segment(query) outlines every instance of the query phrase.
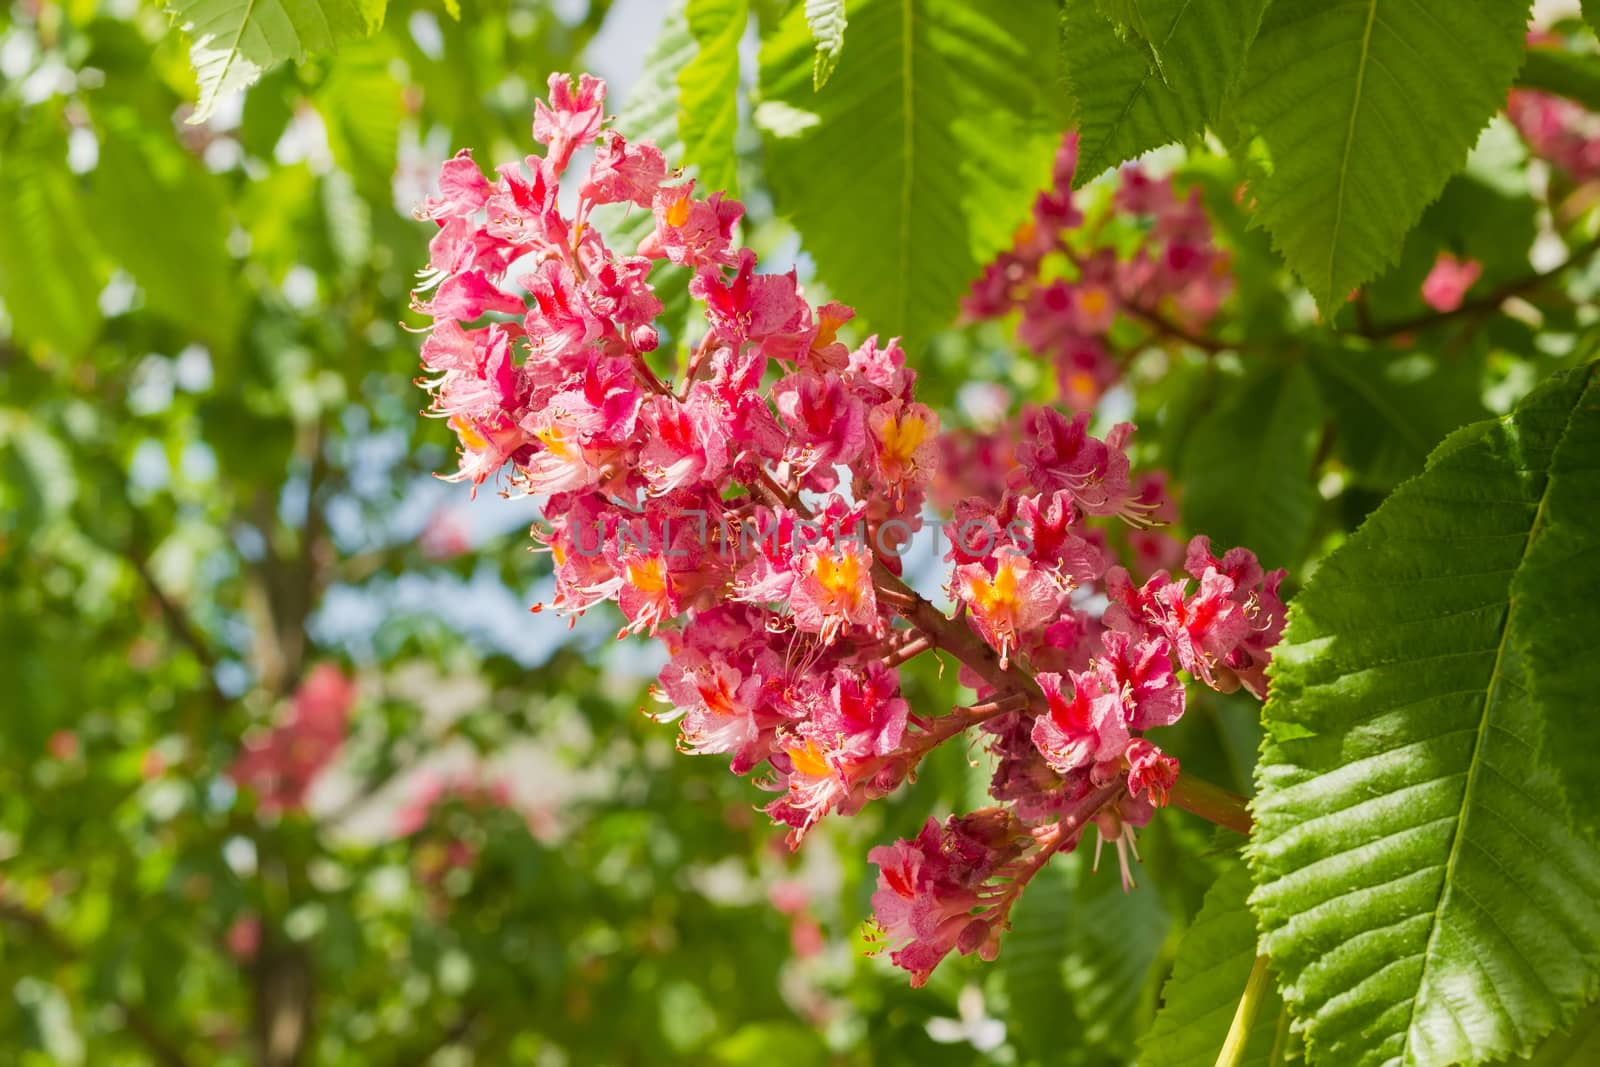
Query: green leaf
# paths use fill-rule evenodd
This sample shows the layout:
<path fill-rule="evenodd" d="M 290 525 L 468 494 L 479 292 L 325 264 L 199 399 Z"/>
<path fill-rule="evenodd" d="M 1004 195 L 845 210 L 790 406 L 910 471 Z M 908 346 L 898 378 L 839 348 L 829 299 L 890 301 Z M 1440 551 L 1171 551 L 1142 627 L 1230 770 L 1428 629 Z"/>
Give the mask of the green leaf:
<path fill-rule="evenodd" d="M 1463 356 L 1447 361 L 1419 354 L 1344 349 L 1313 351 L 1308 359 L 1320 396 L 1335 416 L 1335 446 L 1355 485 L 1384 492 L 1421 471 L 1431 450 L 1454 429 L 1489 415 L 1481 400 L 1481 361 Z"/>
<path fill-rule="evenodd" d="M 739 44 L 749 19 L 746 0 L 689 0 L 686 11 L 689 30 L 698 48 L 694 58 L 678 72 L 678 126 L 684 148 L 684 162 L 697 165 L 700 189 L 707 193 L 719 190 L 737 194 L 737 183 L 735 141 L 738 128 Z"/>
<path fill-rule="evenodd" d="M 1596 712 L 1593 646 L 1600 614 L 1600 526 L 1595 522 L 1600 498 L 1600 373 L 1590 366 L 1591 383 L 1577 403 L 1551 459 L 1537 530 L 1512 584 L 1511 634 L 1528 666 L 1530 697 L 1546 713 L 1543 753 L 1563 777 L 1573 816 L 1592 833 L 1600 816 L 1600 716 Z"/>
<path fill-rule="evenodd" d="M 1579 1016 L 1578 1021 L 1565 1032 L 1549 1039 L 1530 1057 L 1520 1062 L 1532 1067 L 1586 1067 L 1600 1061 L 1600 1005 L 1592 1005 Z"/>
<path fill-rule="evenodd" d="M 1201 131 L 1206 117 L 1196 96 L 1174 92 L 1163 80 L 1152 59 L 1140 46 L 1119 35 L 1113 24 L 1097 10 L 1094 0 L 1069 0 L 1063 14 L 1061 37 L 1064 71 L 1074 101 L 1079 140 L 1079 163 L 1073 179 L 1074 188 L 1082 186 L 1109 168 L 1165 144 L 1188 139 Z"/>
<path fill-rule="evenodd" d="M 1070 951 L 1073 910 L 1073 885 L 1065 862 L 1057 860 L 1044 868 L 1021 896 L 1013 909 L 1011 930 L 1007 934 L 996 965 L 1004 979 L 1008 1006 L 1006 1017 L 1009 1036 L 1023 1054 L 1044 1061 L 1057 1045 L 1065 991 L 1062 969 L 1064 956 Z"/>
<path fill-rule="evenodd" d="M 1259 218 L 1285 258 L 1325 311 L 1339 307 L 1351 290 L 1381 272 L 1398 254 L 1405 234 L 1464 162 L 1482 127 L 1501 106 L 1521 58 L 1529 4 L 1504 0 L 1357 0 L 1332 5 L 1324 0 L 1279 0 L 1270 7 L 1250 52 L 1236 107 L 1249 154 L 1261 170 L 1253 185 Z"/>
<path fill-rule="evenodd" d="M 1189 139 L 1219 117 L 1237 85 L 1268 0 L 1068 0 L 1063 23 L 1063 57 L 1080 124 L 1080 166 L 1074 182 L 1080 186 L 1104 170 L 1162 144 Z M 1108 18 L 1126 28 L 1122 36 L 1107 22 Z"/>
<path fill-rule="evenodd" d="M 191 43 L 191 58 L 200 91 L 190 123 L 202 123 L 211 115 L 220 99 L 253 84 L 267 70 L 287 60 L 302 60 L 308 55 L 334 51 L 340 41 L 368 36 L 382 24 L 386 0 L 168 0 L 167 8 Z"/>
<path fill-rule="evenodd" d="M 1137 1034 L 1145 1031 L 1154 1012 L 1157 972 L 1173 921 L 1154 882 L 1141 877 L 1137 887 L 1123 893 L 1112 845 L 1106 845 L 1105 862 L 1097 873 L 1080 868 L 1080 883 L 1075 897 L 1071 948 L 1065 960 L 1064 973 L 1075 1023 L 1075 1041 L 1112 1053 L 1115 1062 L 1131 1061 Z"/>
<path fill-rule="evenodd" d="M 391 73 L 389 51 L 374 42 L 346 50 L 315 94 L 315 103 L 325 122 L 331 152 L 339 166 L 351 176 L 363 194 L 387 210 L 393 203 L 393 179 L 397 164 L 401 126 L 406 116 L 404 88 Z"/>
<path fill-rule="evenodd" d="M 97 300 L 105 278 L 84 213 L 77 179 L 66 168 L 66 147 L 57 112 L 37 108 L 2 142 L 6 162 L 0 171 L 0 249 L 0 298 L 19 338 L 49 343 L 73 355 L 87 348 L 99 331 L 101 316 Z"/>
<path fill-rule="evenodd" d="M 1138 1062 L 1144 1067 L 1212 1067 L 1217 1061 L 1257 955 L 1257 927 L 1246 901 L 1251 888 L 1250 872 L 1243 863 L 1231 863 L 1211 887 L 1197 917 L 1182 938 L 1170 977 L 1163 988 L 1161 1010 L 1140 1041 Z M 1275 989 L 1270 990 L 1259 1007 L 1240 1065 L 1265 1065 L 1270 1061 L 1284 1007 Z"/>
<path fill-rule="evenodd" d="M 960 297 L 985 263 L 1009 244 L 1038 190 L 1046 184 L 1059 135 L 1043 127 L 1041 92 L 1053 79 L 1054 57 L 1038 45 L 1052 35 L 1051 5 L 1039 3 L 970 4 L 960 0 L 861 0 L 851 5 L 853 47 L 843 54 L 826 93 L 816 93 L 811 82 L 814 46 L 800 6 L 792 9 L 762 50 L 762 102 L 755 114 L 765 138 L 768 173 L 777 210 L 796 225 L 825 285 L 883 332 L 903 335 L 914 348 L 953 318 Z"/>
<path fill-rule="evenodd" d="M 1564 630 L 1592 634 L 1600 629 L 1596 600 L 1561 616 L 1517 595 L 1536 573 L 1546 537 L 1569 538 L 1560 479 L 1549 475 L 1563 434 L 1592 411 L 1596 387 L 1593 367 L 1547 381 L 1506 418 L 1457 431 L 1435 450 L 1424 473 L 1401 487 L 1320 567 L 1292 605 L 1284 639 L 1275 652 L 1250 856 L 1258 888 L 1252 900 L 1286 997 L 1304 1026 L 1312 1061 L 1353 1065 L 1475 1063 L 1530 1051 L 1540 1037 L 1567 1023 L 1595 990 L 1600 950 L 1600 853 L 1565 825 L 1560 785 L 1537 757 L 1542 719 L 1526 649 Z"/>
<path fill-rule="evenodd" d="M 134 112 L 118 109 L 102 117 L 98 165 L 89 177 L 87 203 L 103 246 L 138 283 L 149 307 L 175 323 L 180 323 L 215 347 L 229 350 L 235 345 L 239 313 L 236 268 L 226 246 L 231 221 L 219 180 L 167 133 L 142 129 Z"/>
<path fill-rule="evenodd" d="M 1600 0 L 1582 0 L 1582 11 L 1585 19 L 1596 32 L 1600 34 Z"/>
<path fill-rule="evenodd" d="M 1517 78 L 1517 87 L 1551 93 L 1572 99 L 1592 111 L 1600 111 L 1600 56 L 1571 52 L 1561 48 L 1545 47 L 1528 48 L 1525 62 Z"/>
<path fill-rule="evenodd" d="M 651 139 L 662 150 L 670 165 L 681 164 L 684 150 L 680 127 L 680 74 L 695 60 L 700 48 L 690 32 L 685 2 L 678 0 L 669 11 L 645 59 L 640 75 L 616 116 L 615 127 L 631 140 Z M 643 221 L 648 227 L 654 221 L 646 211 Z"/>
<path fill-rule="evenodd" d="M 805 0 L 805 14 L 816 48 L 813 70 L 813 88 L 818 91 L 827 83 L 837 66 L 839 56 L 842 51 L 847 24 L 845 0 Z"/>
<path fill-rule="evenodd" d="M 1096 7 L 1105 18 L 1109 19 L 1129 41 L 1148 48 L 1151 33 L 1145 18 L 1141 0 L 1094 0 Z"/>
<path fill-rule="evenodd" d="M 1306 550 L 1319 501 L 1312 471 L 1324 422 L 1314 380 L 1303 364 L 1268 365 L 1226 393 L 1228 400 L 1206 412 L 1195 428 L 1184 453 L 1185 489 L 1183 507 L 1186 526 L 1211 536 L 1219 549 L 1239 545 L 1253 549 L 1267 567 L 1299 565 Z"/>

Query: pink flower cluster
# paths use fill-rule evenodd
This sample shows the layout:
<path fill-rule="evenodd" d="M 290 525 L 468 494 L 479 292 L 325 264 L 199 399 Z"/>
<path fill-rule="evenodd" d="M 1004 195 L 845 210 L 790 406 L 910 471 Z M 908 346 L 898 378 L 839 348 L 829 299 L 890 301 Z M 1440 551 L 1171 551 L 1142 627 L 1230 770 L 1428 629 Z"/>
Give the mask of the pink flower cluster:
<path fill-rule="evenodd" d="M 1600 118 L 1579 104 L 1565 98 L 1532 90 L 1510 91 L 1505 110 L 1533 154 L 1548 160 L 1578 182 L 1588 182 L 1600 177 Z"/>
<path fill-rule="evenodd" d="M 825 813 L 852 813 L 903 783 L 932 748 L 977 726 L 1002 759 L 992 792 L 1003 804 L 873 853 L 889 865 L 876 903 L 896 960 L 919 980 L 951 949 L 992 955 L 1014 897 L 1049 856 L 1072 848 L 1089 820 L 1121 845 L 1173 788 L 1178 763 L 1140 735 L 1183 713 L 1179 666 L 1218 688 L 1259 683 L 1259 667 L 1282 622 L 1275 584 L 1243 549 L 1214 561 L 1203 539 L 1190 547 L 1188 566 L 1199 587 L 1161 572 L 1137 589 L 1089 520 L 1117 518 L 1142 525 L 1166 506 L 1159 485 L 1130 477 L 1127 423 L 1096 439 L 1087 420 L 1047 408 L 1025 412 L 1009 468 L 995 492 L 959 501 L 948 526 L 951 618 L 901 582 L 896 548 L 923 528 L 922 508 L 938 461 L 939 417 L 915 398 L 915 376 L 896 341 L 841 341 L 851 308 L 808 303 L 794 273 L 758 274 L 754 254 L 733 241 L 742 206 L 671 172 L 654 144 L 629 142 L 604 124 L 604 83 L 556 75 L 533 129 L 548 151 L 485 177 L 464 153 L 444 164 L 440 194 L 421 211 L 439 225 L 417 309 L 435 320 L 422 347 L 435 413 L 449 418 L 462 447 L 458 477 L 479 484 L 501 473 L 511 488 L 547 497 L 535 536 L 555 560 L 554 609 L 572 615 L 612 601 L 631 632 L 655 635 L 671 654 L 655 690 L 687 753 L 723 753 L 775 795 L 766 808 L 796 846 Z M 683 346 L 682 371 L 665 382 L 648 360 L 659 344 L 651 263 L 663 259 L 689 268 L 704 327 Z M 979 703 L 942 714 L 911 708 L 900 690 L 899 665 L 936 647 L 956 655 Z M 626 203 L 650 212 L 655 226 L 634 248 L 612 249 L 591 221 L 594 207 Z M 555 195 L 577 149 L 599 141 L 569 215 Z M 1081 598 L 1104 592 L 1115 610 L 1094 618 Z M 1184 237 L 1176 208 L 1163 225 L 1166 246 Z"/>
<path fill-rule="evenodd" d="M 1052 187 L 1038 194 L 1031 217 L 1019 230 L 1012 248 L 990 263 L 963 302 L 963 313 L 968 320 L 985 320 L 1019 312 L 1017 338 L 1032 351 L 1055 365 L 1060 401 L 1072 410 L 1088 410 L 1123 373 L 1108 339 L 1120 316 L 1127 316 L 1160 333 L 1171 322 L 1184 329 L 1201 328 L 1213 318 L 1233 286 L 1229 255 L 1215 247 L 1197 188 L 1180 198 L 1169 178 L 1155 179 L 1137 165 L 1122 168 L 1110 213 L 1088 226 L 1070 188 L 1077 162 L 1077 133 L 1068 133 L 1055 162 Z M 1111 217 L 1140 219 L 1145 233 L 1131 253 L 1113 246 L 1102 230 Z"/>
<path fill-rule="evenodd" d="M 279 724 L 246 740 L 242 751 L 227 773 L 238 786 L 255 791 L 261 810 L 277 812 L 302 810 L 314 780 L 338 755 L 346 735 L 349 713 L 357 695 L 354 684 L 336 664 L 324 662 L 314 667 L 295 692 L 289 712 Z"/>

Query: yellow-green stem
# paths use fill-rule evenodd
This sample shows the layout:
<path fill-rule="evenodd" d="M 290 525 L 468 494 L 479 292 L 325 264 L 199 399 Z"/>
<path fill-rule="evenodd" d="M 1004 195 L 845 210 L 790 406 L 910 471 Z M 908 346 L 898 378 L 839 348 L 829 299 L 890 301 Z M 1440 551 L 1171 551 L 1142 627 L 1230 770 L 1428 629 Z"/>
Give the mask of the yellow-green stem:
<path fill-rule="evenodd" d="M 1169 794 L 1171 804 L 1214 823 L 1247 835 L 1251 832 L 1252 819 L 1248 809 L 1248 799 L 1190 774 L 1180 772 Z"/>
<path fill-rule="evenodd" d="M 1216 1062 L 1216 1067 L 1236 1067 L 1241 1062 L 1254 1022 L 1266 993 L 1270 989 L 1269 961 L 1266 956 L 1258 956 L 1255 960 L 1230 1028 Z"/>

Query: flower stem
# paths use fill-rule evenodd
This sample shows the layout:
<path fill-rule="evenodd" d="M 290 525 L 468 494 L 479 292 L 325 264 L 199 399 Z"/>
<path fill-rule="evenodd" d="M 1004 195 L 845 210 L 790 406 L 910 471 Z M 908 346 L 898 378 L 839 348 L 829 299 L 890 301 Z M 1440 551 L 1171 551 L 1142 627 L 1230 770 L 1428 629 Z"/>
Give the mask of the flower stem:
<path fill-rule="evenodd" d="M 1241 1062 L 1250 1033 L 1265 994 L 1270 987 L 1269 960 L 1267 956 L 1257 956 L 1252 967 L 1242 996 L 1231 1025 L 1216 1062 L 1216 1067 L 1236 1067 Z"/>
<path fill-rule="evenodd" d="M 1251 832 L 1252 820 L 1246 798 L 1188 773 L 1180 773 L 1170 792 L 1170 802 L 1180 808 L 1209 821 L 1247 835 Z"/>

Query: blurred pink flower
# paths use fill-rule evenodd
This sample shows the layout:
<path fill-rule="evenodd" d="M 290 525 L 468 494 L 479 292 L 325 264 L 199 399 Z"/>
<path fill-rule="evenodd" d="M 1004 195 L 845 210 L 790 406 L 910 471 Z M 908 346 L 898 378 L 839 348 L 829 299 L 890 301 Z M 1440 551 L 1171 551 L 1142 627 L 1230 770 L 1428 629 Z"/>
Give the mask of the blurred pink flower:
<path fill-rule="evenodd" d="M 237 785 L 254 790 L 264 811 L 301 810 L 314 779 L 333 761 L 342 746 L 348 722 L 348 713 L 357 696 L 354 684 L 335 663 L 318 664 L 296 690 L 288 716 L 274 728 L 245 741 L 243 750 L 227 773 Z"/>
<path fill-rule="evenodd" d="M 225 934 L 225 945 L 230 955 L 240 962 L 248 962 L 253 959 L 259 949 L 261 937 L 261 926 L 259 918 L 252 913 L 243 914 L 231 924 Z"/>
<path fill-rule="evenodd" d="M 471 549 L 470 532 L 464 517 L 457 509 L 440 507 L 431 514 L 419 536 L 419 546 L 423 554 L 429 559 L 442 561 L 452 559 L 465 553 Z"/>
<path fill-rule="evenodd" d="M 1474 259 L 1459 260 L 1448 252 L 1440 252 L 1433 267 L 1421 286 L 1421 293 L 1425 302 L 1439 312 L 1447 313 L 1457 310 L 1461 305 L 1466 293 L 1482 274 L 1482 264 Z"/>
<path fill-rule="evenodd" d="M 78 738 L 73 731 L 63 729 L 53 732 L 49 737 L 47 743 L 47 751 L 52 758 L 61 762 L 66 762 L 75 758 L 80 750 Z"/>

